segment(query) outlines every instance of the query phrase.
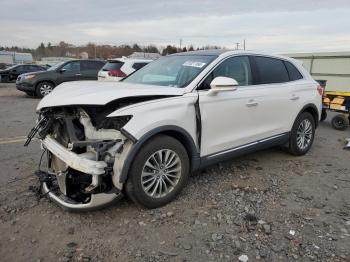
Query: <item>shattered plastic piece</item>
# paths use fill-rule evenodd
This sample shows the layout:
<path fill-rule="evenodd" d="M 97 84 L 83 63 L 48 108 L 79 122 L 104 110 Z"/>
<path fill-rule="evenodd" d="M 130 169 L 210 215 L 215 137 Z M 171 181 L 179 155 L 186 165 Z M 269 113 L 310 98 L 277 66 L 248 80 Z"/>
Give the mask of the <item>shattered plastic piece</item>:
<path fill-rule="evenodd" d="M 239 255 L 239 259 L 238 257 L 239 261 L 243 262 L 247 262 L 248 260 L 248 256 L 246 255 L 241 255 L 240 257 Z"/>
<path fill-rule="evenodd" d="M 290 230 L 289 233 L 290 235 L 294 236 L 296 232 L 294 231 L 296 230 Z"/>
<path fill-rule="evenodd" d="M 348 138 L 346 139 L 347 143 L 344 148 L 345 149 L 346 149 L 350 150 L 350 138 Z"/>

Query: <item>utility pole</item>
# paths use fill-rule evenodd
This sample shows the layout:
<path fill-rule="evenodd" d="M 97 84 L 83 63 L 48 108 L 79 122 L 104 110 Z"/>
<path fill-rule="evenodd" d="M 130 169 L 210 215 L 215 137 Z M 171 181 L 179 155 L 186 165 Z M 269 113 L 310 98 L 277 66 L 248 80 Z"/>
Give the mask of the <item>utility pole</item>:
<path fill-rule="evenodd" d="M 244 50 L 246 50 L 246 40 L 244 38 Z"/>
<path fill-rule="evenodd" d="M 180 49 L 181 51 L 182 44 L 182 40 L 181 38 L 179 42 L 180 44 Z"/>
<path fill-rule="evenodd" d="M 235 43 L 236 45 L 236 50 L 240 49 L 239 48 L 240 43 L 239 42 Z"/>
<path fill-rule="evenodd" d="M 94 44 L 94 57 L 96 60 L 96 44 Z"/>

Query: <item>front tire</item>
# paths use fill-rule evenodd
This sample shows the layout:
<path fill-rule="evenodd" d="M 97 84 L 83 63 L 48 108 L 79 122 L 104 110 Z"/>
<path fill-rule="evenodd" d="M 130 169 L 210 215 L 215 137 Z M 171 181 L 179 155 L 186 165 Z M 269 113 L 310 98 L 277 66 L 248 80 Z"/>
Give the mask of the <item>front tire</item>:
<path fill-rule="evenodd" d="M 9 77 L 6 75 L 2 75 L 0 78 L 1 79 L 1 83 L 5 83 L 9 82 Z"/>
<path fill-rule="evenodd" d="M 289 144 L 289 152 L 294 155 L 298 156 L 303 155 L 307 153 L 311 147 L 313 143 L 315 131 L 315 121 L 312 115 L 308 112 L 302 112 L 298 117 L 293 125 L 290 137 Z"/>
<path fill-rule="evenodd" d="M 44 82 L 39 83 L 36 88 L 36 95 L 41 98 L 47 95 L 53 91 L 54 87 L 54 85 L 52 83 L 44 81 Z"/>
<path fill-rule="evenodd" d="M 126 185 L 126 193 L 133 201 L 147 208 L 157 208 L 167 204 L 176 198 L 185 185 L 189 175 L 189 160 L 187 152 L 183 145 L 177 140 L 171 137 L 163 135 L 158 135 L 146 143 L 137 154 L 130 169 L 128 179 Z"/>

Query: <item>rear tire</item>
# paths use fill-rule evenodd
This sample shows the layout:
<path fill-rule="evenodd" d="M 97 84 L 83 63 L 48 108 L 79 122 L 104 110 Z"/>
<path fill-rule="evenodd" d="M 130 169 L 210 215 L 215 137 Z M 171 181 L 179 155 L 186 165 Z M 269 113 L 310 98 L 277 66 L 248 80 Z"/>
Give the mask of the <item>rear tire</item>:
<path fill-rule="evenodd" d="M 176 198 L 186 184 L 189 174 L 189 160 L 187 152 L 183 145 L 177 140 L 171 137 L 164 135 L 158 135 L 146 143 L 137 154 L 129 171 L 129 175 L 125 189 L 128 196 L 135 202 L 147 208 L 157 208 L 167 204 Z"/>
<path fill-rule="evenodd" d="M 36 95 L 41 98 L 47 95 L 53 91 L 54 87 L 54 85 L 52 83 L 44 81 L 44 82 L 39 83 L 36 88 Z"/>
<path fill-rule="evenodd" d="M 308 112 L 304 112 L 299 115 L 294 124 L 292 128 L 289 142 L 289 146 L 288 151 L 292 154 L 298 156 L 303 155 L 307 153 L 311 147 L 313 143 L 315 131 L 315 121 L 312 115 Z"/>
<path fill-rule="evenodd" d="M 343 114 L 339 114 L 335 116 L 334 116 L 331 123 L 333 128 L 337 130 L 341 130 L 342 131 L 346 130 L 349 126 L 349 119 Z"/>
<path fill-rule="evenodd" d="M 323 109 L 321 115 L 321 117 L 320 121 L 324 121 L 327 117 L 327 111 L 324 109 Z"/>

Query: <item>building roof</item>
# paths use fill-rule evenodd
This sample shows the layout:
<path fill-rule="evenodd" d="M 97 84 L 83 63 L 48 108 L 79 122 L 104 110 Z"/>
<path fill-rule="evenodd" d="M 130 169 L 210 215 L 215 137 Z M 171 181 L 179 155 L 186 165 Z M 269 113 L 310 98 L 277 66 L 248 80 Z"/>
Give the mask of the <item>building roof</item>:
<path fill-rule="evenodd" d="M 303 58 L 320 57 L 350 57 L 350 51 L 345 51 L 341 52 L 317 52 L 311 53 L 313 52 L 303 53 L 290 53 L 284 55 L 292 57 L 297 58 Z"/>

